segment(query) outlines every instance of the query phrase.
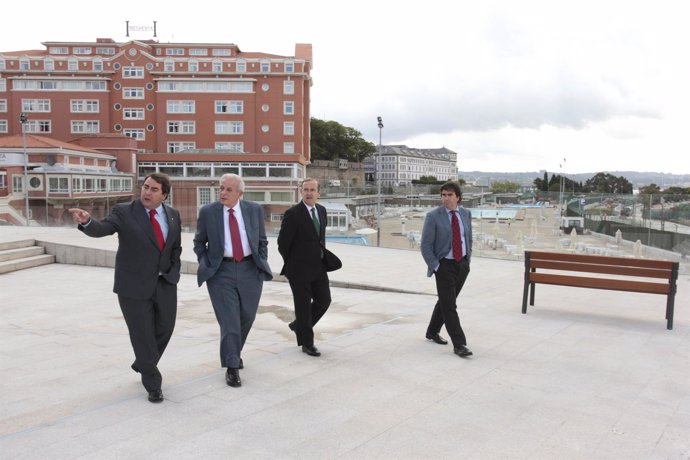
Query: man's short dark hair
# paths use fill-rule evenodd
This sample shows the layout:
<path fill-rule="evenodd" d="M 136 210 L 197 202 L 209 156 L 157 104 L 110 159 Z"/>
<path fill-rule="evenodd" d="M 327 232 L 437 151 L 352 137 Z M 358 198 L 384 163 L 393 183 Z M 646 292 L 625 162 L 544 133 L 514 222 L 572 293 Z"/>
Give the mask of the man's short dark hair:
<path fill-rule="evenodd" d="M 454 192 L 457 197 L 461 199 L 462 197 L 462 191 L 460 186 L 458 182 L 454 181 L 448 181 L 441 186 L 441 192 L 446 191 L 450 191 Z"/>
<path fill-rule="evenodd" d="M 148 178 L 152 178 L 156 182 L 161 185 L 161 189 L 162 193 L 168 196 L 171 189 L 171 185 L 170 181 L 169 176 L 163 173 L 151 173 L 144 178 L 144 183 Z"/>

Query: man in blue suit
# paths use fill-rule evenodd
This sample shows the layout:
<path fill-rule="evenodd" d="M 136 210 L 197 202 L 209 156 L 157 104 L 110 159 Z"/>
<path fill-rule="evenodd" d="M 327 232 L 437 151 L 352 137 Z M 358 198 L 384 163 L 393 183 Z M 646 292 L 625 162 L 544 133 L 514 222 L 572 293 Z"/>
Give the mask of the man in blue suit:
<path fill-rule="evenodd" d="M 220 178 L 219 201 L 202 207 L 199 214 L 193 248 L 198 260 L 197 280 L 200 287 L 205 281 L 220 329 L 220 354 L 221 366 L 226 368 L 226 383 L 233 387 L 241 387 L 239 371 L 243 366 L 241 353 L 252 325 L 255 319 L 264 281 L 272 280 L 272 273 L 267 261 L 268 254 L 263 209 L 257 203 L 241 200 L 245 185 L 243 179 L 235 174 L 225 174 Z"/>
<path fill-rule="evenodd" d="M 91 237 L 102 237 L 118 233 L 119 241 L 115 264 L 114 287 L 128 330 L 135 357 L 132 369 L 141 374 L 141 382 L 148 392 L 148 401 L 159 404 L 164 398 L 161 388 L 162 378 L 157 365 L 172 335 L 176 320 L 177 302 L 177 284 L 180 278 L 181 232 L 179 212 L 163 203 L 170 193 L 171 186 L 167 174 L 153 173 L 146 177 L 142 186 L 139 200 L 116 205 L 104 220 L 93 219 L 88 211 L 77 208 L 68 209 L 81 232 Z"/>
<path fill-rule="evenodd" d="M 444 346 L 448 342 L 438 334 L 444 324 L 454 347 L 454 353 L 462 358 L 473 355 L 467 347 L 467 341 L 458 316 L 456 300 L 469 274 L 472 249 L 472 234 L 471 213 L 459 205 L 462 198 L 462 194 L 459 184 L 451 181 L 442 185 L 441 190 L 442 205 L 426 214 L 422 234 L 421 249 L 422 255 L 428 268 L 427 276 L 435 275 L 438 299 L 433 311 L 426 333 L 426 338 Z"/>

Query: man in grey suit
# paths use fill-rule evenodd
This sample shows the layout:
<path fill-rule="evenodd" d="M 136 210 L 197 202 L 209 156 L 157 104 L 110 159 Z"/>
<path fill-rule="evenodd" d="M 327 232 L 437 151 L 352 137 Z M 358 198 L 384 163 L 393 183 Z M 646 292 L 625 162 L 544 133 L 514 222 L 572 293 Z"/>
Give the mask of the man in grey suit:
<path fill-rule="evenodd" d="M 239 371 L 243 366 L 241 353 L 252 325 L 255 319 L 264 281 L 272 280 L 272 273 L 267 261 L 268 254 L 263 209 L 257 203 L 241 200 L 245 184 L 241 177 L 235 174 L 225 174 L 220 178 L 219 201 L 202 207 L 199 214 L 194 242 L 194 248 L 199 264 L 196 278 L 200 287 L 205 281 L 220 329 L 220 354 L 221 366 L 226 368 L 226 383 L 233 387 L 241 387 Z"/>
<path fill-rule="evenodd" d="M 130 203 L 116 205 L 108 216 L 100 221 L 93 219 L 87 211 L 77 208 L 69 209 L 74 221 L 85 234 L 92 237 L 101 237 L 118 233 L 119 241 L 115 264 L 114 289 L 127 325 L 135 357 L 132 369 L 141 374 L 141 382 L 148 392 L 148 401 L 156 403 L 163 401 L 162 378 L 157 365 L 172 335 L 175 324 L 177 305 L 177 284 L 180 278 L 181 233 L 180 218 L 178 211 L 162 203 L 170 193 L 170 180 L 165 174 L 153 173 L 145 178 L 139 199 Z"/>
<path fill-rule="evenodd" d="M 438 334 L 444 324 L 454 346 L 454 353 L 462 358 L 473 355 L 467 347 L 467 341 L 458 316 L 456 301 L 469 273 L 472 249 L 472 232 L 471 213 L 459 205 L 462 198 L 462 193 L 459 184 L 451 181 L 442 185 L 441 190 L 442 205 L 426 214 L 422 232 L 421 251 L 428 269 L 427 276 L 435 275 L 438 299 L 433 311 L 426 333 L 426 338 L 444 346 L 448 342 Z"/>

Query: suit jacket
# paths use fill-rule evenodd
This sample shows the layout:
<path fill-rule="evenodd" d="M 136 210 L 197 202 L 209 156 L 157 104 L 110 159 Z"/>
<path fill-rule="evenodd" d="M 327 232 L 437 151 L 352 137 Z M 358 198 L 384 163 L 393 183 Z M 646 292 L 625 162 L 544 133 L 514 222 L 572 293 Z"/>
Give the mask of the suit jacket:
<path fill-rule="evenodd" d="M 434 273 L 434 269 L 438 267 L 441 259 L 446 257 L 452 248 L 452 230 L 450 222 L 449 212 L 445 206 L 441 206 L 429 212 L 426 216 L 422 232 L 421 249 L 422 255 L 428 268 L 427 275 L 429 277 Z M 472 234 L 471 213 L 464 208 L 460 207 L 459 212 L 465 233 L 465 247 L 463 249 L 469 263 L 471 261 L 472 247 Z"/>
<path fill-rule="evenodd" d="M 139 199 L 130 203 L 118 204 L 106 218 L 100 221 L 94 219 L 86 226 L 79 225 L 78 228 L 87 235 L 93 237 L 101 237 L 118 233 L 119 242 L 116 258 L 114 280 L 114 292 L 123 296 L 138 299 L 148 299 L 153 295 L 160 275 L 169 283 L 175 285 L 179 282 L 181 263 L 180 256 L 182 251 L 180 217 L 178 210 L 164 204 L 168 227 L 168 233 L 163 252 L 159 248 L 148 213 Z"/>
<path fill-rule="evenodd" d="M 197 227 L 194 239 L 194 249 L 199 264 L 197 272 L 197 280 L 199 287 L 217 272 L 223 260 L 225 243 L 224 222 L 224 205 L 220 202 L 215 202 L 201 207 L 197 223 Z M 253 260 L 263 276 L 263 280 L 269 281 L 273 278 L 271 269 L 267 261 L 268 253 L 268 242 L 265 229 L 263 208 L 255 202 L 240 200 L 239 204 Z"/>
<path fill-rule="evenodd" d="M 325 240 L 327 217 L 326 207 L 316 204 L 320 227 L 318 236 L 311 216 L 304 203 L 300 202 L 287 210 L 284 214 L 278 238 L 278 249 L 284 261 L 281 273 L 291 279 L 310 279 L 324 272 L 321 253 L 322 244 L 325 248 Z"/>

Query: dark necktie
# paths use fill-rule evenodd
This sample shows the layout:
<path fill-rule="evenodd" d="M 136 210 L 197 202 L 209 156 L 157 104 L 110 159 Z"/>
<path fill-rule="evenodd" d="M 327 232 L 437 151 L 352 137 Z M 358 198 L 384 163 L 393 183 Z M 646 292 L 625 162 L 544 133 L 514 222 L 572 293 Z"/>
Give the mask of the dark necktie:
<path fill-rule="evenodd" d="M 453 256 L 456 261 L 460 261 L 463 256 L 462 243 L 458 218 L 455 211 L 451 211 L 450 213 L 452 217 L 451 219 L 452 231 L 452 246 Z"/>
<path fill-rule="evenodd" d="M 315 228 L 318 237 L 319 235 L 320 237 L 320 225 L 315 213 L 315 207 L 314 207 L 312 208 L 311 209 L 311 213 L 313 224 Z"/>
<path fill-rule="evenodd" d="M 234 213 L 234 209 L 229 209 L 229 224 L 231 240 L 231 244 L 233 253 L 232 257 L 237 261 L 241 261 L 244 257 L 238 223 Z"/>
<path fill-rule="evenodd" d="M 154 234 L 158 243 L 160 250 L 163 251 L 165 244 L 164 237 L 159 223 L 155 217 L 157 213 L 156 210 L 149 210 L 150 220 L 153 227 Z"/>

